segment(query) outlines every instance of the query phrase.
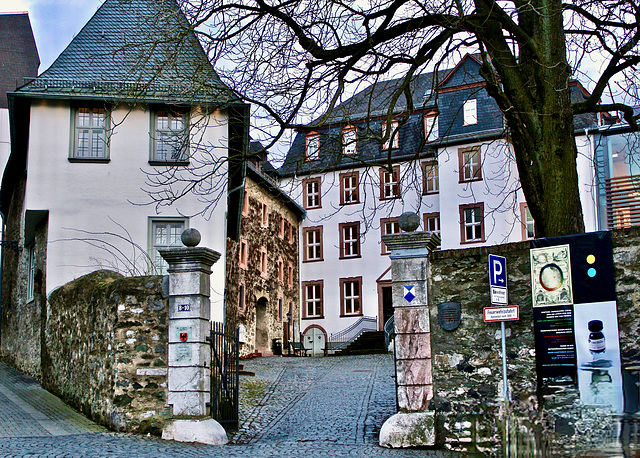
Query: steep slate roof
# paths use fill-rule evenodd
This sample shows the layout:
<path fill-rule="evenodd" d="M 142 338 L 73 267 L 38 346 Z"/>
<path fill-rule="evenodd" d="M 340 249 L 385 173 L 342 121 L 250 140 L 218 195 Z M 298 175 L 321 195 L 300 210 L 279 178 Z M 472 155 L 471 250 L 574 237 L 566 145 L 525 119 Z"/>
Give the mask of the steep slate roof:
<path fill-rule="evenodd" d="M 374 83 L 334 108 L 328 115 L 320 117 L 309 124 L 308 129 L 297 134 L 283 164 L 278 171 L 279 175 L 284 176 L 358 167 L 364 163 L 381 163 L 386 161 L 388 152 L 381 149 L 378 140 L 370 137 L 380 136 L 381 124 L 386 118 L 388 108 L 392 99 L 393 93 L 402 79 Z M 435 107 L 436 98 L 434 89 L 446 75 L 448 71 L 418 75 L 409 82 L 409 86 L 415 110 L 429 110 Z M 400 131 L 399 135 L 400 143 L 404 145 L 402 149 L 394 151 L 394 161 L 430 151 L 422 140 L 421 119 L 410 118 Z M 359 133 L 357 151 L 357 155 L 353 157 L 346 157 L 341 154 L 341 128 L 350 124 L 357 126 Z M 305 161 L 305 133 L 316 128 L 320 131 L 321 152 L 320 159 L 312 161 Z M 395 113 L 401 113 L 407 110 L 407 99 L 402 93 L 395 104 Z"/>
<path fill-rule="evenodd" d="M 9 14 L 0 14 L 0 108 L 8 108 L 7 92 L 11 92 L 24 83 L 23 77 L 36 77 L 40 62 L 29 18 L 27 13 L 13 13 Z"/>
<path fill-rule="evenodd" d="M 143 101 L 162 101 L 180 103 L 203 103 L 215 101 L 222 104 L 234 101 L 230 93 L 217 76 L 195 35 L 191 32 L 186 18 L 174 0 L 105 0 L 98 10 L 49 68 L 33 81 L 20 88 L 18 92 L 24 95 L 43 97 L 78 97 L 132 99 Z"/>
<path fill-rule="evenodd" d="M 381 124 L 385 119 L 395 89 L 403 82 L 403 78 L 374 83 L 336 107 L 329 113 L 316 119 L 297 134 L 278 173 L 282 177 L 309 174 L 358 167 L 366 164 L 385 163 L 388 158 L 388 151 L 382 149 L 379 141 L 371 137 L 381 135 Z M 453 118 L 461 115 L 462 100 L 455 101 L 460 105 L 452 108 L 447 105 L 460 97 L 464 98 L 482 89 L 482 96 L 499 112 L 495 103 L 481 87 L 472 88 L 485 82 L 477 72 L 480 62 L 477 55 L 466 54 L 453 69 L 419 75 L 410 82 L 415 111 L 436 109 L 436 92 L 444 92 L 438 95 L 441 134 L 445 125 L 453 125 Z M 433 142 L 425 144 L 422 116 L 411 116 L 405 125 L 399 128 L 400 149 L 393 150 L 393 162 L 434 154 L 434 148 L 444 145 L 483 141 L 503 136 L 505 130 L 499 116 L 485 113 L 492 120 L 470 128 L 468 133 L 452 131 Z M 359 131 L 356 157 L 345 157 L 341 151 L 341 129 L 348 125 L 355 125 Z M 316 160 L 306 161 L 306 133 L 316 131 L 320 134 L 320 157 Z M 597 124 L 597 115 L 592 113 L 574 116 L 574 132 L 581 135 L 585 128 Z M 579 82 L 572 80 L 570 85 L 572 102 L 584 100 L 586 92 Z M 394 108 L 394 115 L 406 112 L 408 108 L 406 99 L 403 93 L 398 99 Z M 360 135 L 368 130 L 368 135 Z"/>

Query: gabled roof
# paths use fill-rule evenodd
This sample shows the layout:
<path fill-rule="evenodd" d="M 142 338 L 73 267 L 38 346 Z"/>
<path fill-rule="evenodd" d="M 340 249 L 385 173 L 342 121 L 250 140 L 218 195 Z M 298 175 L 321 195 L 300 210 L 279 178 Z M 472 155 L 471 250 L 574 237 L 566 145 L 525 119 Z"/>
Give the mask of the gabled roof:
<path fill-rule="evenodd" d="M 20 88 L 18 92 L 35 96 L 132 99 L 144 101 L 162 101 L 180 103 L 227 103 L 232 101 L 231 93 L 220 81 L 184 15 L 175 0 L 105 0 L 98 10 L 49 68 L 33 81 Z"/>
<path fill-rule="evenodd" d="M 12 13 L 10 14 L 0 14 L 0 108 L 8 108 L 7 93 L 13 91 L 24 82 L 24 77 L 36 77 L 40 62 L 29 18 L 27 13 Z"/>

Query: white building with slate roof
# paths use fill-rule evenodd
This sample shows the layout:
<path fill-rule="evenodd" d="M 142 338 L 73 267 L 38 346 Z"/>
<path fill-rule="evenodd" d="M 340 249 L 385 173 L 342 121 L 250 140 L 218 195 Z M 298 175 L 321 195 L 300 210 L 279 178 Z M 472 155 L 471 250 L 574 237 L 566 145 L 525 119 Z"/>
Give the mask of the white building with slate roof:
<path fill-rule="evenodd" d="M 519 183 L 515 161 L 506 135 L 502 116 L 496 104 L 488 95 L 478 71 L 480 64 L 473 55 L 467 55 L 451 70 L 417 76 L 410 86 L 416 108 L 404 125 L 398 126 L 407 104 L 404 94 L 399 97 L 391 126 L 387 126 L 387 109 L 398 80 L 379 83 L 364 90 L 335 108 L 321 126 L 312 124 L 298 133 L 279 172 L 283 188 L 308 211 L 300 232 L 301 329 L 306 345 L 319 353 L 331 335 L 352 327 L 380 329 L 392 314 L 389 252 L 381 241 L 381 235 L 400 231 L 396 220 L 405 211 L 417 212 L 422 222 L 421 230 L 438 232 L 442 249 L 473 247 L 525 240 L 533 236 L 533 227 Z M 592 148 L 583 128 L 597 124 L 595 115 L 576 117 L 576 136 L 579 153 L 579 183 L 587 232 L 596 229 L 593 157 Z M 581 97 L 583 88 L 573 81 L 573 97 Z M 388 128 L 394 132 L 389 141 L 381 141 Z"/>
<path fill-rule="evenodd" d="M 194 34 L 189 32 L 179 43 L 175 37 L 188 23 L 174 0 L 107 0 L 48 69 L 9 95 L 13 149 L 2 181 L 2 211 L 7 217 L 7 239 L 20 242 L 21 253 L 5 253 L 4 297 L 10 297 L 17 310 L 31 302 L 42 302 L 49 292 L 67 282 L 102 267 L 130 274 L 162 273 L 166 267 L 156 248 L 180 244 L 180 234 L 186 227 L 195 227 L 202 233 L 202 245 L 223 253 L 221 258 L 213 267 L 211 290 L 213 320 L 222 320 L 225 282 L 225 242 L 227 234 L 227 188 L 226 161 L 230 150 L 242 152 L 247 141 L 243 127 L 234 130 L 233 123 L 245 126 L 247 107 L 233 98 L 218 78 Z M 153 181 L 168 171 L 179 177 L 196 168 L 201 176 L 218 168 L 200 190 L 219 201 L 205 216 L 199 214 L 203 207 L 199 195 L 190 195 L 171 205 L 144 205 L 152 200 L 145 190 L 158 191 Z M 4 314 L 3 326 L 11 326 L 11 316 Z"/>

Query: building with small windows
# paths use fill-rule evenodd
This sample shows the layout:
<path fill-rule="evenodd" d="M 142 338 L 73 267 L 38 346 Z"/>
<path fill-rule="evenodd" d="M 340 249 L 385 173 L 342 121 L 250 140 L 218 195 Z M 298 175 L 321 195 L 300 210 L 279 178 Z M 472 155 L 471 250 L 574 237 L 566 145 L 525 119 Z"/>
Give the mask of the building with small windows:
<path fill-rule="evenodd" d="M 308 128 L 299 130 L 279 172 L 282 188 L 305 208 L 307 215 L 302 224 L 300 238 L 301 330 L 309 342 L 331 339 L 331 335 L 375 318 L 379 331 L 392 314 L 389 252 L 380 239 L 382 235 L 400 232 L 397 219 L 405 211 L 415 212 L 422 218 L 421 230 L 439 233 L 443 250 L 489 245 L 534 238 L 533 223 L 519 185 L 518 174 L 501 113 L 487 92 L 479 74 L 480 62 L 474 55 L 466 55 L 453 69 L 416 76 L 409 84 L 414 106 L 410 114 L 405 96 L 400 94 L 392 114 L 388 110 L 399 80 L 378 82 L 340 104 L 318 125 L 311 123 Z M 596 212 L 592 145 L 583 128 L 598 124 L 595 114 L 576 117 L 576 137 L 579 153 L 578 163 L 581 195 L 587 230 L 596 230 Z M 573 97 L 583 97 L 584 91 L 578 82 L 572 81 Z"/>
<path fill-rule="evenodd" d="M 227 238 L 226 274 L 227 278 L 226 305 L 226 322 L 241 329 L 241 355 L 254 354 L 268 355 L 281 350 L 287 353 L 289 340 L 299 341 L 298 235 L 300 223 L 304 217 L 305 210 L 280 190 L 277 184 L 277 172 L 268 162 L 262 147 L 256 143 L 252 143 L 252 155 L 243 165 L 243 181 L 237 192 L 242 192 L 242 206 L 238 236 Z"/>
<path fill-rule="evenodd" d="M 188 22 L 174 0 L 106 0 L 50 67 L 40 75 L 24 74 L 32 78 L 8 94 L 11 129 L 11 154 L 2 181 L 1 206 L 7 225 L 6 239 L 17 242 L 20 251 L 5 250 L 3 276 L 2 345 L 7 354 L 21 355 L 20 340 L 9 336 L 39 332 L 40 317 L 49 292 L 82 275 L 103 268 L 134 275 L 163 274 L 167 266 L 158 254 L 158 248 L 181 245 L 180 236 L 184 229 L 195 226 L 202 234 L 201 244 L 222 253 L 221 259 L 214 265 L 211 280 L 212 319 L 222 321 L 224 312 L 226 237 L 237 228 L 227 228 L 237 207 L 227 205 L 227 158 L 245 153 L 248 137 L 248 107 L 233 97 L 217 76 L 194 33 L 179 34 Z M 172 202 L 196 176 L 208 177 L 196 191 Z M 202 213 L 204 198 L 216 203 Z M 172 186 L 165 186 L 167 177 L 173 177 Z M 168 196 L 160 206 L 153 201 Z"/>

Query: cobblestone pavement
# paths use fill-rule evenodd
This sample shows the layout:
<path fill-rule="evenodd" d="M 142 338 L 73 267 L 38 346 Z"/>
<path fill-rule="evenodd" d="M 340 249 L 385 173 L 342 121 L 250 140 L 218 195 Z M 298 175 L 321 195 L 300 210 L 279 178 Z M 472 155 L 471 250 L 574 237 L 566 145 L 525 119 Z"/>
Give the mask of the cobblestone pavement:
<path fill-rule="evenodd" d="M 245 369 L 257 375 L 241 377 L 241 429 L 231 436 L 231 445 L 215 446 L 178 443 L 159 439 L 108 432 L 63 404 L 59 399 L 40 388 L 36 382 L 0 363 L 0 457 L 282 457 L 312 455 L 322 457 L 346 456 L 395 457 L 432 456 L 444 457 L 457 456 L 453 453 L 429 450 L 392 450 L 377 446 L 378 431 L 385 419 L 395 412 L 393 363 L 389 355 L 361 356 L 322 358 L 260 358 L 245 362 Z"/>

